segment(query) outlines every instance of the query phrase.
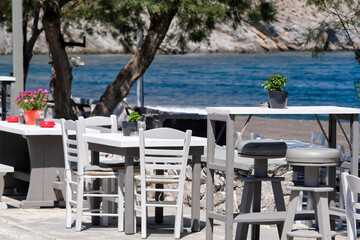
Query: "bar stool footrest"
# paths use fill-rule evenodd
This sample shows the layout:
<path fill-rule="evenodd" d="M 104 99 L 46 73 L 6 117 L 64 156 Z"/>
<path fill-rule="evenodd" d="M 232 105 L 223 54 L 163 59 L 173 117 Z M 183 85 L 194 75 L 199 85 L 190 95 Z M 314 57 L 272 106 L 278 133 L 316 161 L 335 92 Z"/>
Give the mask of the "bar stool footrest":
<path fill-rule="evenodd" d="M 239 180 L 245 182 L 258 182 L 262 181 L 279 182 L 283 181 L 286 179 L 283 177 L 257 177 L 253 175 L 249 175 L 251 176 L 244 177 L 240 177 Z"/>
<path fill-rule="evenodd" d="M 291 191 L 300 191 L 317 192 L 330 192 L 334 190 L 332 187 L 326 186 L 315 187 L 299 186 L 287 186 L 287 189 Z"/>
<path fill-rule="evenodd" d="M 323 236 L 315 229 L 296 229 L 289 232 L 287 232 L 286 235 L 290 237 L 294 237 L 311 238 L 322 238 Z M 334 237 L 338 234 L 334 231 L 331 231 L 330 235 L 332 236 L 330 237 Z"/>

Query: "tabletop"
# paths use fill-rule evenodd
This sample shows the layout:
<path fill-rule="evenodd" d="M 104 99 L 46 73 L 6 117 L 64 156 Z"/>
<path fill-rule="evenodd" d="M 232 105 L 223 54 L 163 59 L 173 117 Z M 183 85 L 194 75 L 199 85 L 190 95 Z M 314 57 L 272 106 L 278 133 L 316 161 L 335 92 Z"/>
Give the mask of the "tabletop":
<path fill-rule="evenodd" d="M 0 121 L 0 131 L 1 131 L 18 134 L 26 136 L 37 135 L 60 135 L 62 134 L 61 130 L 61 126 L 60 123 L 56 123 L 54 127 L 50 128 L 47 128 L 34 125 L 29 125 L 12 122 L 2 121 Z"/>
<path fill-rule="evenodd" d="M 139 147 L 139 136 L 123 136 L 123 133 L 83 133 L 83 139 L 87 142 L 95 143 L 100 144 L 117 147 L 123 148 L 130 147 Z M 157 139 L 153 139 L 149 142 L 150 146 L 182 146 L 182 140 L 173 140 L 175 139 L 167 140 Z M 207 139 L 202 137 L 192 136 L 191 139 L 190 146 L 207 146 Z"/>
<path fill-rule="evenodd" d="M 235 115 L 240 115 L 245 114 L 243 115 L 254 114 L 263 115 L 278 114 L 282 115 L 293 114 L 360 114 L 360 108 L 352 108 L 333 106 L 290 106 L 284 109 L 267 108 L 257 107 L 207 107 L 206 110 L 208 114 Z"/>

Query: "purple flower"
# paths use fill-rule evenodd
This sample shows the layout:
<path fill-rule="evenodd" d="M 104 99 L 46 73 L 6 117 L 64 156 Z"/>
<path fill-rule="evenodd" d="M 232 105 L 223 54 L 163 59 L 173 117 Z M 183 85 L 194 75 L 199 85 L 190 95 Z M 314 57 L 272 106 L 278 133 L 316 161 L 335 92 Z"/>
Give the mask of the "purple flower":
<path fill-rule="evenodd" d="M 34 98 L 37 98 L 37 95 L 33 95 Z"/>
<path fill-rule="evenodd" d="M 45 94 L 48 93 L 48 90 L 45 89 L 44 92 Z"/>
<path fill-rule="evenodd" d="M 35 99 L 30 99 L 30 102 L 33 102 L 34 100 Z"/>
<path fill-rule="evenodd" d="M 21 97 L 19 97 L 16 99 L 19 103 L 21 101 Z"/>
<path fill-rule="evenodd" d="M 42 99 L 43 101 L 47 101 L 47 99 L 45 98 Z"/>
<path fill-rule="evenodd" d="M 27 99 L 25 99 L 24 102 L 26 103 L 30 100 Z"/>

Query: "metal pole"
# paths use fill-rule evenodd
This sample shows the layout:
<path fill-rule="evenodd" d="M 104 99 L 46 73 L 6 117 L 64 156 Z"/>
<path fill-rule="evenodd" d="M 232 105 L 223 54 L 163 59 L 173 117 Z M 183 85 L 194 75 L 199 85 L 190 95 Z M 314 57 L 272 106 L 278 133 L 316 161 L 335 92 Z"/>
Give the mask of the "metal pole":
<path fill-rule="evenodd" d="M 10 109 L 10 115 L 18 115 L 19 111 L 12 103 L 15 99 L 19 92 L 23 91 L 24 86 L 23 61 L 23 44 L 22 21 L 22 0 L 12 0 L 12 27 L 13 37 L 12 42 L 13 40 L 13 74 L 16 80 L 11 86 L 10 103 L 11 108 Z"/>
<path fill-rule="evenodd" d="M 142 76 L 138 79 L 137 84 L 137 106 L 140 107 L 144 107 L 144 89 L 143 76 Z M 143 31 L 138 31 L 137 37 L 138 41 L 137 47 L 138 49 L 141 45 L 143 40 Z"/>

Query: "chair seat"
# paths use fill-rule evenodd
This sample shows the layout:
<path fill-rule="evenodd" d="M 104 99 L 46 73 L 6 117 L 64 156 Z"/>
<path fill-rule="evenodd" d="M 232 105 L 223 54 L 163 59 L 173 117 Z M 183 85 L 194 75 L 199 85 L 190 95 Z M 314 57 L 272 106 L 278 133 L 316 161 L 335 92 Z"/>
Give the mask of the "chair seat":
<path fill-rule="evenodd" d="M 295 148 L 287 151 L 286 158 L 289 163 L 302 163 L 307 164 L 305 163 L 314 164 L 324 164 L 328 163 L 331 164 L 336 163 L 338 162 L 340 158 L 340 154 L 338 150 L 337 149 L 329 148 Z"/>
<path fill-rule="evenodd" d="M 248 140 L 242 141 L 238 144 L 237 149 L 239 153 L 239 155 L 243 157 L 264 158 L 278 158 L 285 157 L 287 148 L 286 142 L 270 139 L 257 139 L 255 140 Z"/>
<path fill-rule="evenodd" d="M 179 176 L 177 175 L 146 175 L 146 182 L 152 184 L 150 183 L 161 184 L 167 184 L 178 183 L 179 181 Z M 140 181 L 141 181 L 141 175 L 134 175 L 134 179 Z"/>

